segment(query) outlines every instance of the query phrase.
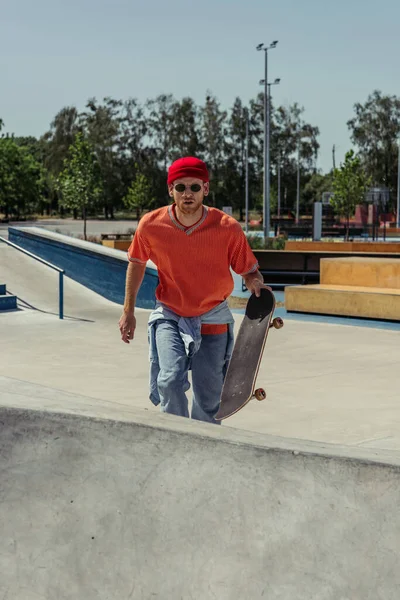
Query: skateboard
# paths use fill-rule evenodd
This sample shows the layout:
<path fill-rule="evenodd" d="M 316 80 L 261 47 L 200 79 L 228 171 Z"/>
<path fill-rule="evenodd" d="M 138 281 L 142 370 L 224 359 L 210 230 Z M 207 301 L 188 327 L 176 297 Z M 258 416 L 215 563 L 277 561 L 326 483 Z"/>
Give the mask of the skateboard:
<path fill-rule="evenodd" d="M 279 330 L 284 324 L 282 318 L 273 318 L 275 306 L 275 298 L 271 290 L 263 289 L 259 298 L 252 294 L 247 303 L 245 314 L 239 330 L 225 378 L 221 396 L 220 407 L 214 418 L 218 420 L 226 419 L 240 410 L 254 397 L 261 402 L 267 397 L 264 389 L 255 389 L 256 380 L 269 330 L 273 327 Z"/>

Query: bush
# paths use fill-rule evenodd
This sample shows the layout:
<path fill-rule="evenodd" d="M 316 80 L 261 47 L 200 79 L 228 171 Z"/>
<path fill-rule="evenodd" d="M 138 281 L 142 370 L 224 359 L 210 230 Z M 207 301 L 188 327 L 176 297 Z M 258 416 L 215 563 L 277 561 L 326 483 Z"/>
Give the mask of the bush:
<path fill-rule="evenodd" d="M 249 235 L 247 238 L 249 242 L 250 246 L 253 250 L 261 250 L 265 249 L 272 250 L 285 250 L 286 237 L 282 236 L 278 236 L 274 238 L 270 238 L 266 240 L 261 236 L 253 235 Z"/>
<path fill-rule="evenodd" d="M 86 241 L 97 244 L 102 245 L 101 237 L 100 236 L 92 235 L 88 234 L 86 237 Z M 81 234 L 80 233 L 77 237 L 77 239 L 82 240 L 84 240 L 84 236 Z"/>
<path fill-rule="evenodd" d="M 247 238 L 251 248 L 255 250 L 259 250 L 264 249 L 264 239 L 262 236 L 250 235 Z"/>

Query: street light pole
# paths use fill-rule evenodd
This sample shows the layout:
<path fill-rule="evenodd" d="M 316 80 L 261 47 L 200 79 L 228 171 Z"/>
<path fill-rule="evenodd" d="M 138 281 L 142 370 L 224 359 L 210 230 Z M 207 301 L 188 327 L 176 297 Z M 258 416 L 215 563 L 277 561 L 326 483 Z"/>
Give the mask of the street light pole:
<path fill-rule="evenodd" d="M 297 187 L 296 208 L 296 224 L 300 223 L 299 222 L 299 214 L 300 194 L 300 137 L 298 140 L 298 150 L 297 171 Z"/>
<path fill-rule="evenodd" d="M 245 220 L 245 228 L 246 234 L 248 234 L 249 228 L 249 113 L 247 109 L 246 110 L 246 156 L 245 161 L 246 159 L 245 180 L 245 213 L 246 211 Z"/>
<path fill-rule="evenodd" d="M 263 50 L 265 54 L 265 63 L 264 68 L 265 72 L 264 77 L 264 173 L 263 196 L 263 233 L 266 240 L 269 236 L 270 224 L 270 177 L 269 166 L 270 162 L 269 149 L 269 121 L 268 117 L 269 111 L 268 80 L 268 50 L 276 48 L 278 41 L 274 41 L 270 46 L 266 47 L 262 44 L 257 45 L 257 50 L 259 51 Z"/>
<path fill-rule="evenodd" d="M 397 220 L 396 227 L 400 229 L 400 136 L 398 139 L 398 177 L 397 198 L 397 216 L 396 214 Z"/>
<path fill-rule="evenodd" d="M 270 210 L 270 134 L 271 112 L 271 85 L 280 85 L 280 79 L 278 78 L 272 83 L 268 83 L 268 106 L 267 110 L 268 132 L 268 138 L 267 142 L 268 152 L 268 161 L 267 165 L 268 183 L 268 205 Z M 270 223 L 270 215 L 269 213 L 268 223 Z M 278 196 L 280 196 L 280 189 L 278 192 Z M 280 197 L 278 200 L 278 204 L 280 204 Z M 279 188 L 280 181 L 278 185 Z"/>
<path fill-rule="evenodd" d="M 279 159 L 277 170 L 278 168 L 278 174 L 277 172 L 278 178 L 278 193 L 277 206 L 278 226 L 280 227 L 281 206 L 281 159 L 280 154 L 279 152 L 279 156 L 278 161 Z"/>

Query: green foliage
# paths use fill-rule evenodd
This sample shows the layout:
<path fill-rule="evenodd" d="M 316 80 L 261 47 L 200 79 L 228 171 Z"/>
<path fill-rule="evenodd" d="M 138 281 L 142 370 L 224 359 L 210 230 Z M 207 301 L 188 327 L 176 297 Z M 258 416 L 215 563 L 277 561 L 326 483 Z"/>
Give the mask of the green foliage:
<path fill-rule="evenodd" d="M 38 140 L 32 137 L 15 138 L 14 142 L 21 148 L 19 168 L 36 171 L 38 162 L 42 170 L 25 203 L 40 210 L 55 211 L 59 206 L 59 187 L 56 183 L 64 169 L 77 133 L 82 133 L 92 146 L 98 168 L 101 185 L 97 206 L 104 211 L 106 218 L 122 208 L 130 186 L 138 170 L 151 182 L 156 207 L 168 202 L 165 179 L 168 166 L 177 156 L 193 154 L 205 159 L 211 171 L 211 193 L 207 200 L 214 206 L 230 205 L 243 219 L 245 190 L 246 117 L 248 113 L 250 133 L 249 166 L 250 209 L 262 208 L 263 170 L 263 93 L 258 94 L 246 107 L 238 97 L 229 110 L 224 110 L 212 92 L 208 92 L 204 103 L 199 106 L 188 96 L 177 101 L 172 94 L 164 94 L 140 104 L 136 99 L 118 100 L 108 97 L 99 102 L 94 98 L 89 99 L 84 111 L 80 112 L 73 106 L 64 107 L 56 115 L 48 131 Z M 315 161 L 319 148 L 318 127 L 306 122 L 304 109 L 296 103 L 289 106 L 275 106 L 271 101 L 271 214 L 275 213 L 278 183 L 277 173 L 280 166 L 282 210 L 293 210 L 296 204 L 297 166 L 300 158 L 301 192 L 301 211 L 320 198 L 323 191 L 332 191 L 331 176 L 315 173 Z M 400 133 L 400 98 L 374 91 L 364 104 L 356 103 L 354 117 L 347 122 L 362 165 L 376 185 L 386 185 L 390 188 L 392 204 L 396 197 L 397 183 L 397 139 Z M 15 191 L 10 201 L 16 211 L 26 210 L 23 202 Z M 3 155 L 3 181 L 6 186 L 5 160 Z M 19 175 L 7 173 L 7 178 L 16 181 Z M 28 154 L 34 162 L 27 166 Z M 38 188 L 43 196 L 37 201 Z M 0 132 L 5 127 L 0 118 Z M 12 170 L 14 162 L 7 161 Z"/>
<path fill-rule="evenodd" d="M 325 175 L 318 173 L 314 173 L 304 187 L 304 196 L 308 199 L 310 203 L 318 202 L 322 202 L 322 197 L 324 192 L 331 192 L 333 184 L 333 172 Z"/>
<path fill-rule="evenodd" d="M 346 218 L 347 223 L 346 232 L 346 239 L 348 239 L 350 217 L 354 214 L 356 206 L 364 202 L 366 190 L 370 184 L 370 180 L 365 175 L 362 168 L 360 158 L 356 156 L 352 150 L 346 153 L 344 164 L 341 164 L 340 168 L 334 170 L 333 187 L 334 194 L 330 200 L 330 202 L 337 214 Z"/>
<path fill-rule="evenodd" d="M 226 132 L 224 128 L 227 124 L 227 112 L 222 110 L 217 99 L 208 91 L 205 104 L 200 110 L 200 136 L 204 159 L 207 163 L 212 177 L 217 179 L 219 171 L 223 163 L 224 153 L 224 148 Z"/>
<path fill-rule="evenodd" d="M 84 220 L 84 236 L 86 240 L 86 220 L 88 212 L 93 210 L 98 204 L 102 189 L 98 164 L 91 145 L 84 137 L 82 133 L 76 134 L 74 142 L 69 150 L 69 158 L 65 159 L 64 164 L 64 169 L 61 173 L 58 179 L 58 185 L 61 196 L 61 202 L 66 207 L 81 212 Z"/>
<path fill-rule="evenodd" d="M 249 114 L 250 132 L 249 168 L 250 208 L 254 207 L 262 192 L 263 170 L 263 97 L 261 93 L 247 108 L 238 97 L 229 111 L 222 109 L 218 99 L 208 91 L 204 104 L 199 106 L 188 96 L 177 101 L 172 94 L 164 94 L 140 104 L 135 98 L 124 101 L 106 97 L 100 103 L 94 98 L 89 99 L 84 111 L 80 113 L 73 107 L 66 107 L 59 111 L 51 124 L 50 130 L 39 140 L 38 150 L 49 173 L 46 179 L 46 193 L 49 205 L 58 204 L 58 189 L 51 182 L 58 179 L 77 133 L 81 132 L 91 144 L 98 163 L 102 188 L 98 206 L 102 208 L 107 219 L 123 208 L 125 198 L 138 169 L 152 184 L 152 193 L 155 199 L 155 207 L 164 205 L 168 200 L 165 178 L 168 166 L 175 158 L 185 155 L 196 155 L 206 160 L 211 173 L 211 189 L 207 202 L 219 208 L 228 204 L 243 217 L 245 197 L 246 115 Z M 276 198 L 277 181 L 276 176 L 278 161 L 281 166 L 282 180 L 282 196 L 289 208 L 295 205 L 297 146 L 301 132 L 302 182 L 306 180 L 318 148 L 318 129 L 302 121 L 304 109 L 296 105 L 286 108 L 280 107 L 271 109 L 271 198 Z M 271 207 L 273 212 L 276 202 Z"/>
<path fill-rule="evenodd" d="M 364 104 L 358 103 L 354 105 L 355 115 L 347 124 L 351 132 L 351 138 L 353 142 L 359 149 L 359 155 L 365 169 L 371 177 L 374 185 L 385 185 L 391 190 L 392 199 L 396 199 L 398 159 L 398 138 L 400 134 L 400 97 L 383 95 L 380 91 L 374 91 Z"/>
<path fill-rule="evenodd" d="M 281 236 L 276 237 L 265 240 L 263 236 L 249 234 L 247 237 L 250 247 L 254 250 L 266 250 L 264 249 L 273 250 L 284 250 L 286 241 L 285 237 Z"/>
<path fill-rule="evenodd" d="M 271 249 L 278 250 L 284 250 L 285 248 L 286 242 L 286 238 L 282 236 L 278 236 L 278 237 L 271 239 L 273 240 L 268 240 L 266 244 L 266 248 L 269 248 L 269 243 L 271 243 Z"/>
<path fill-rule="evenodd" d="M 65 161 L 69 154 L 69 150 L 73 143 L 76 135 L 80 130 L 78 121 L 79 117 L 79 113 L 75 107 L 63 107 L 57 114 L 51 124 L 50 131 L 44 134 L 42 138 L 44 149 L 44 164 L 51 174 L 57 177 L 63 169 Z"/>
<path fill-rule="evenodd" d="M 31 194 L 24 193 L 26 204 L 40 211 L 55 212 L 61 207 L 80 210 L 74 201 L 65 202 L 68 184 L 64 173 L 65 193 L 61 203 L 59 178 L 71 156 L 71 149 L 79 132 L 90 143 L 98 175 L 93 191 L 96 198 L 95 207 L 112 219 L 115 212 L 123 210 L 131 186 L 139 171 L 151 184 L 152 207 L 162 206 L 169 201 L 166 183 L 167 168 L 174 159 L 183 155 L 196 155 L 206 160 L 211 172 L 211 187 L 207 202 L 219 208 L 229 204 L 242 221 L 244 217 L 246 158 L 246 120 L 249 119 L 249 186 L 251 210 L 262 210 L 264 137 L 263 92 L 245 105 L 238 96 L 227 111 L 209 90 L 205 100 L 198 105 L 189 97 L 177 99 L 171 94 L 164 94 L 141 103 L 133 97 L 126 101 L 107 97 L 100 101 L 90 97 L 82 113 L 72 106 L 63 107 L 56 115 L 46 133 L 39 139 L 28 137 L 15 138 L 14 143 L 22 149 L 19 156 L 31 156 L 33 160 L 30 169 L 25 162 L 25 170 L 32 171 L 40 164 L 40 172 Z M 300 162 L 300 210 L 309 209 L 314 201 L 320 200 L 323 191 L 333 191 L 333 174 L 324 175 L 316 171 L 315 164 L 319 148 L 319 128 L 307 122 L 305 110 L 297 103 L 287 106 L 276 106 L 271 101 L 270 157 L 271 171 L 271 215 L 276 214 L 279 167 L 281 190 L 281 209 L 286 212 L 294 209 L 296 204 L 297 169 Z M 387 185 L 391 192 L 391 201 L 395 200 L 397 185 L 397 138 L 400 132 L 400 98 L 374 92 L 364 104 L 356 104 L 354 118 L 347 122 L 363 168 L 376 185 Z M 15 193 L 11 202 L 14 211 L 25 210 L 25 202 Z M 135 200 L 138 211 L 149 206 Z M 6 175 L 15 181 L 20 177 L 17 173 Z M 3 180 L 6 185 L 5 161 L 3 156 Z M 14 169 L 13 162 L 8 161 L 9 169 Z M 5 127 L 0 118 L 0 132 Z"/>
<path fill-rule="evenodd" d="M 121 156 L 118 150 L 119 137 L 123 107 L 123 103 L 106 97 L 103 104 L 97 104 L 96 99 L 89 99 L 85 111 L 79 115 L 79 122 L 86 137 L 92 148 L 97 160 L 102 187 L 102 193 L 99 199 L 104 209 L 106 215 L 113 215 L 114 209 L 119 207 L 121 197 L 125 190 L 121 176 Z"/>
<path fill-rule="evenodd" d="M 19 146 L 12 137 L 2 137 L 0 140 L 0 210 L 5 213 L 6 217 L 12 215 L 18 218 L 23 215 L 33 214 L 37 208 L 40 202 L 43 189 L 44 170 L 41 166 L 29 152 L 27 148 Z"/>
<path fill-rule="evenodd" d="M 152 195 L 152 187 L 146 177 L 143 173 L 137 172 L 136 177 L 129 188 L 127 194 L 124 198 L 124 205 L 130 210 L 135 210 L 137 219 L 139 220 L 141 212 L 145 209 L 151 210 L 155 202 L 155 199 Z"/>

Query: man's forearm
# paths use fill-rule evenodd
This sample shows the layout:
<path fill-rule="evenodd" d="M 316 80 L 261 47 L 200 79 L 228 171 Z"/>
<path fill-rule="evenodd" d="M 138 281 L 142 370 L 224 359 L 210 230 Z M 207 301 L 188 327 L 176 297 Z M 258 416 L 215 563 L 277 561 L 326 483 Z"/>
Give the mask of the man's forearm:
<path fill-rule="evenodd" d="M 256 271 L 245 276 L 243 278 L 245 282 L 246 287 L 249 289 L 252 287 L 252 283 L 256 280 L 260 281 L 260 284 L 264 282 L 263 276 L 261 274 L 257 269 Z"/>
<path fill-rule="evenodd" d="M 137 295 L 144 277 L 146 266 L 140 263 L 133 262 L 129 262 L 127 270 L 126 279 L 125 295 L 124 308 L 124 312 L 129 313 L 134 313 Z"/>

